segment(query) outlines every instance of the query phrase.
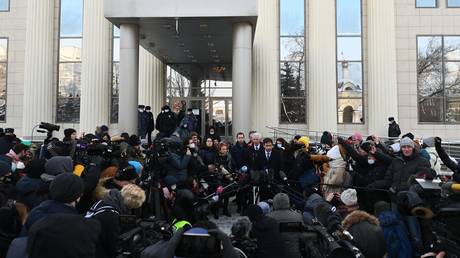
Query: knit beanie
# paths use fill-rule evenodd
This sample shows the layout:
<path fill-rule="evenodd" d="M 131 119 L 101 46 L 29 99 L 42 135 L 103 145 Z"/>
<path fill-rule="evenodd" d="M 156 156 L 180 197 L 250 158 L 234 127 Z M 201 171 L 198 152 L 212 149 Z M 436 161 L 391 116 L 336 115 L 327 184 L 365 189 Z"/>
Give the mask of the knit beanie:
<path fill-rule="evenodd" d="M 52 182 L 49 187 L 51 199 L 61 202 L 66 203 L 70 203 L 75 201 L 83 195 L 84 185 L 83 180 L 79 177 L 71 173 L 64 173 L 55 177 L 55 178 Z"/>
<path fill-rule="evenodd" d="M 270 210 L 270 205 L 266 202 L 259 202 L 257 205 L 262 209 L 263 213 L 263 214 L 267 215 L 266 214 L 270 213 L 271 209 Z"/>
<path fill-rule="evenodd" d="M 126 166 L 125 168 L 121 169 L 120 168 L 115 176 L 115 179 L 121 181 L 128 181 L 139 178 L 134 167 L 132 166 Z"/>
<path fill-rule="evenodd" d="M 352 140 L 355 140 L 361 142 L 363 139 L 363 137 L 361 133 L 357 132 L 355 132 L 352 136 Z"/>
<path fill-rule="evenodd" d="M 347 206 L 353 206 L 357 205 L 358 202 L 357 197 L 357 193 L 355 189 L 346 189 L 346 190 L 342 192 L 340 198 L 343 203 Z"/>
<path fill-rule="evenodd" d="M 277 194 L 276 194 L 273 200 L 273 209 L 275 210 L 288 209 L 290 208 L 290 204 L 289 197 L 287 194 L 283 193 L 279 193 Z"/>
<path fill-rule="evenodd" d="M 405 137 L 400 141 L 400 145 L 401 147 L 408 146 L 412 148 L 416 147 L 415 146 L 414 142 L 409 137 Z"/>
<path fill-rule="evenodd" d="M 251 222 L 248 217 L 243 217 L 238 220 L 232 225 L 231 230 L 232 235 L 238 238 L 241 238 L 247 235 L 249 232 L 251 228 Z"/>

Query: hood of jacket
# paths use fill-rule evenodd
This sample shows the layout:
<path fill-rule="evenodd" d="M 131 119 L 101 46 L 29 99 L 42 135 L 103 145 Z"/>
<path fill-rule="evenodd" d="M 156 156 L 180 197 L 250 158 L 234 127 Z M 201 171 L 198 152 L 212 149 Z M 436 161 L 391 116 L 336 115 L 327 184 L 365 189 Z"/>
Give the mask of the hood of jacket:
<path fill-rule="evenodd" d="M 379 226 L 379 220 L 375 217 L 371 215 L 364 211 L 359 210 L 351 212 L 349 215 L 348 214 L 342 222 L 343 228 L 346 230 L 350 229 L 352 226 L 362 222 L 366 221 L 373 225 Z"/>
<path fill-rule="evenodd" d="M 120 191 L 117 189 L 113 189 L 108 192 L 108 193 L 103 199 L 103 201 L 104 203 L 113 207 L 117 210 L 122 214 L 126 214 L 129 213 L 129 210 L 124 203 L 123 198 Z"/>

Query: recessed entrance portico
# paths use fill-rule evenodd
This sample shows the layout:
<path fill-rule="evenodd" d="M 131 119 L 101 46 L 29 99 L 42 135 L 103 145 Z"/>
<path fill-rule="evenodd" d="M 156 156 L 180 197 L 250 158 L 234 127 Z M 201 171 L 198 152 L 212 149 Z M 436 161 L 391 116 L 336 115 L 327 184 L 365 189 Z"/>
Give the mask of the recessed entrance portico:
<path fill-rule="evenodd" d="M 138 54 L 132 46 L 140 45 L 188 79 L 192 88 L 200 88 L 202 80 L 232 81 L 232 101 L 224 100 L 226 107 L 231 103 L 234 111 L 232 115 L 232 127 L 226 125 L 224 129 L 225 135 L 232 135 L 228 130 L 248 132 L 251 126 L 252 43 L 257 19 L 257 0 L 242 0 L 222 1 L 200 0 L 191 1 L 183 0 L 158 0 L 154 1 L 142 0 L 105 0 L 104 5 L 105 17 L 121 29 L 120 79 L 119 122 L 119 129 L 134 134 L 137 130 L 137 98 Z M 225 115 L 228 119 L 230 109 L 225 108 Z M 191 94 L 190 97 L 201 97 Z M 202 117 L 203 123 L 207 120 Z M 200 127 L 201 131 L 206 128 Z"/>

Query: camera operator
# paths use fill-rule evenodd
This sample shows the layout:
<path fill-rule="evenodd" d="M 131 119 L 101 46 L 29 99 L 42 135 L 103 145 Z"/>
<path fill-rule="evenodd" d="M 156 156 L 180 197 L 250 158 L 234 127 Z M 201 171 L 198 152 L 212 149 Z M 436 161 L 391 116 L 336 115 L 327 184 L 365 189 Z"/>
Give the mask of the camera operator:
<path fill-rule="evenodd" d="M 62 141 L 67 144 L 69 145 L 69 156 L 73 158 L 76 150 L 77 140 L 77 131 L 72 128 L 68 128 L 64 130 L 64 137 Z"/>
<path fill-rule="evenodd" d="M 121 190 L 125 185 L 130 184 L 134 184 L 138 178 L 138 175 L 134 167 L 126 164 L 123 166 L 119 167 L 114 177 L 102 178 L 99 181 L 94 191 L 94 197 L 99 200 L 101 200 L 107 195 L 110 190 L 114 189 Z"/>
<path fill-rule="evenodd" d="M 167 186 L 172 186 L 178 184 L 184 183 L 187 179 L 188 176 L 187 169 L 192 156 L 192 152 L 191 152 L 190 148 L 187 148 L 184 155 L 181 150 L 181 144 L 173 141 L 169 141 L 170 148 L 169 153 L 167 157 L 167 161 L 164 165 L 166 170 L 166 175 L 164 181 Z"/>
<path fill-rule="evenodd" d="M 301 214 L 291 209 L 290 201 L 288 195 L 284 193 L 279 193 L 274 196 L 273 202 L 273 211 L 267 215 L 274 219 L 279 223 L 303 223 L 303 218 Z M 301 257 L 299 245 L 300 232 L 296 233 L 292 232 L 281 232 L 281 236 L 286 248 L 287 253 L 286 258 L 297 258 Z"/>
<path fill-rule="evenodd" d="M 368 186 L 372 188 L 388 189 L 394 194 L 392 202 L 397 202 L 395 197 L 402 191 L 408 191 L 413 181 L 413 177 L 420 173 L 420 172 L 429 173 L 431 165 L 430 165 L 429 161 L 424 158 L 416 151 L 415 144 L 410 138 L 406 137 L 400 141 L 402 156 L 393 159 L 391 164 L 389 167 L 383 180 L 378 180 Z M 422 243 L 420 225 L 416 217 L 412 216 L 405 216 L 406 225 L 408 226 L 413 246 L 416 253 L 420 254 L 423 245 Z M 429 175 L 432 178 L 436 175 Z"/>
<path fill-rule="evenodd" d="M 189 179 L 196 179 L 198 175 L 199 175 L 204 172 L 207 171 L 207 167 L 199 153 L 198 147 L 195 142 L 192 138 L 188 138 L 184 143 L 185 147 L 190 150 L 192 155 L 190 161 L 188 165 L 188 175 Z"/>
<path fill-rule="evenodd" d="M 146 248 L 142 253 L 141 258 L 160 258 L 189 257 L 229 258 L 238 258 L 239 256 L 232 244 L 229 237 L 224 232 L 220 231 L 216 225 L 209 221 L 199 221 L 190 229 L 177 231 L 169 241 L 161 241 L 153 245 Z"/>
<path fill-rule="evenodd" d="M 454 172 L 452 179 L 457 182 L 460 182 L 460 163 L 455 161 L 451 159 L 445 150 L 441 145 L 442 141 L 442 139 L 438 137 L 435 137 L 435 144 L 436 152 L 438 153 L 439 157 L 442 161 L 450 170 Z"/>
<path fill-rule="evenodd" d="M 130 215 L 132 209 L 138 209 L 144 202 L 146 197 L 144 191 L 139 187 L 133 184 L 126 184 L 121 190 L 113 189 L 101 200 L 95 203 L 84 216 L 89 219 L 91 218 L 99 221 L 101 225 L 101 234 L 96 251 L 96 257 L 104 258 L 105 257 L 116 257 L 117 253 L 117 242 L 118 238 L 122 232 L 122 226 L 120 223 L 120 217 L 124 215 Z"/>
<path fill-rule="evenodd" d="M 380 141 L 377 137 L 373 137 L 373 140 L 364 141 L 357 150 L 341 138 L 338 138 L 339 144 L 344 147 L 349 156 L 353 159 L 354 163 L 353 170 L 354 174 L 353 182 L 355 186 L 366 187 L 372 183 L 384 179 L 386 172 L 392 161 L 391 157 L 383 152 Z M 372 212 L 374 203 L 378 201 L 386 200 L 388 199 L 386 193 L 375 191 L 372 192 L 368 191 L 358 190 L 358 199 L 360 202 L 360 207 L 368 212 Z"/>

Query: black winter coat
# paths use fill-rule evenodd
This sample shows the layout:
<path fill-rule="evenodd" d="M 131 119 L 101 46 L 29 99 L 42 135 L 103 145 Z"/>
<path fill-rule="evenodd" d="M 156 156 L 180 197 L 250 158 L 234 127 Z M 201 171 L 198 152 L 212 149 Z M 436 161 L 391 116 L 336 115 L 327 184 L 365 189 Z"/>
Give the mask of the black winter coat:
<path fill-rule="evenodd" d="M 166 136 L 170 136 L 175 130 L 177 126 L 176 123 L 176 115 L 172 112 L 161 112 L 158 116 L 156 120 L 156 129 L 161 133 L 165 134 Z"/>
<path fill-rule="evenodd" d="M 230 152 L 235 164 L 235 169 L 239 170 L 240 169 L 244 166 L 248 166 L 249 160 L 249 151 L 247 146 L 245 143 L 241 145 L 237 143 L 231 148 Z"/>
<path fill-rule="evenodd" d="M 286 251 L 284 243 L 279 230 L 279 223 L 275 219 L 265 216 L 263 216 L 257 220 L 253 222 L 252 229 L 250 233 L 250 237 L 257 239 L 258 246 L 255 257 L 260 258 L 277 258 L 286 257 Z"/>
<path fill-rule="evenodd" d="M 399 126 L 394 120 L 393 123 L 390 124 L 388 130 L 388 136 L 391 137 L 399 137 L 399 136 L 401 133 L 401 131 Z"/>
<path fill-rule="evenodd" d="M 201 158 L 204 164 L 207 166 L 215 163 L 215 160 L 218 154 L 217 153 L 216 149 L 214 147 L 208 148 L 210 147 L 205 147 L 199 150 L 199 155 Z"/>
<path fill-rule="evenodd" d="M 398 157 L 393 159 L 391 164 L 389 167 L 383 180 L 375 181 L 377 182 L 372 183 L 370 187 L 387 189 L 391 187 L 396 193 L 403 191 L 407 191 L 411 184 L 410 180 L 411 176 L 415 176 L 419 173 L 425 173 L 430 172 L 431 167 L 430 162 L 415 152 L 412 156 L 408 157 Z"/>

